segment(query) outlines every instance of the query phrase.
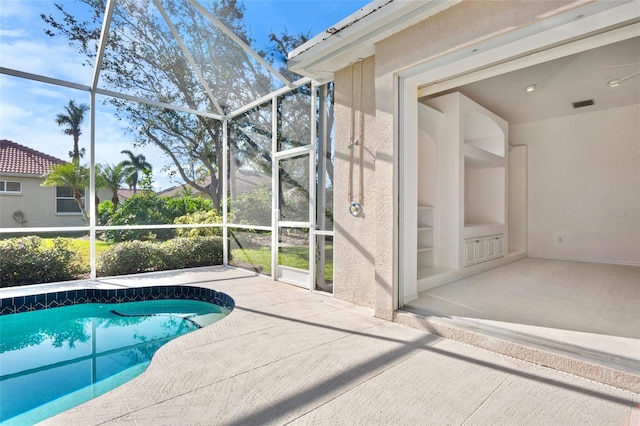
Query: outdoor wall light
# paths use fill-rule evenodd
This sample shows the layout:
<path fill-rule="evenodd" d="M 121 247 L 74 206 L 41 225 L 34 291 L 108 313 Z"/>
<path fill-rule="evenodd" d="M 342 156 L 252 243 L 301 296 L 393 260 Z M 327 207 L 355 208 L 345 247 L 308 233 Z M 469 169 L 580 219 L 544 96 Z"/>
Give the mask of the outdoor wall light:
<path fill-rule="evenodd" d="M 356 201 L 352 201 L 349 207 L 349 212 L 350 212 L 352 216 L 357 217 L 361 215 L 362 211 L 362 205 Z"/>

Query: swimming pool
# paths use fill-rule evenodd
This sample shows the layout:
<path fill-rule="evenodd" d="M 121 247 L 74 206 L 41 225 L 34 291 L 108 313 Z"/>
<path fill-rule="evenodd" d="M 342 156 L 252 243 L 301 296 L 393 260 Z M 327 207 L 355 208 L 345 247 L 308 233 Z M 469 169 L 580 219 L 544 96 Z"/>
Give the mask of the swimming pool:
<path fill-rule="evenodd" d="M 176 337 L 222 319 L 233 309 L 233 300 L 225 294 L 212 290 L 186 286 L 169 286 L 111 290 L 77 290 L 1 300 L 0 324 L 0 424 L 31 424 L 45 419 L 98 396 L 132 379 L 145 370 L 155 352 L 164 344 Z"/>

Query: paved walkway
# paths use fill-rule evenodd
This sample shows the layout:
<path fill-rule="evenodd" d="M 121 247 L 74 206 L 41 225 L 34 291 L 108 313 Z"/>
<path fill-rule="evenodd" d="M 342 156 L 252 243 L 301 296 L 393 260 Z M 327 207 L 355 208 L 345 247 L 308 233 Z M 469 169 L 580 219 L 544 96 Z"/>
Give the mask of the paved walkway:
<path fill-rule="evenodd" d="M 242 270 L 215 269 L 106 280 L 100 286 L 182 284 L 200 285 L 225 292 L 236 300 L 236 309 L 224 320 L 172 341 L 158 351 L 146 372 L 115 390 L 48 420 L 45 424 L 59 425 L 118 424 L 160 425 L 256 425 L 279 424 L 324 425 L 630 425 L 640 424 L 640 395 L 503 356 L 372 317 L 370 312 L 322 295 L 271 281 Z"/>

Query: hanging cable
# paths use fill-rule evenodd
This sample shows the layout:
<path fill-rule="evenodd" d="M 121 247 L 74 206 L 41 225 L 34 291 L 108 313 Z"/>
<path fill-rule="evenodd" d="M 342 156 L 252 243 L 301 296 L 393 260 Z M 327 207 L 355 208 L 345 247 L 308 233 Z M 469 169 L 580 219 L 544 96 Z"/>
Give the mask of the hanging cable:
<path fill-rule="evenodd" d="M 348 201 L 351 205 L 353 201 L 353 172 L 354 150 L 354 137 L 355 115 L 353 98 L 354 98 L 354 66 L 353 62 L 350 66 L 350 84 L 349 107 L 350 114 L 349 125 L 349 142 L 348 149 L 350 150 L 349 155 L 349 165 L 348 188 Z"/>
<path fill-rule="evenodd" d="M 359 100 L 359 122 L 358 137 L 357 141 L 359 146 L 359 181 L 358 202 L 363 205 L 363 197 L 364 175 L 363 173 L 364 169 L 364 162 L 363 158 L 364 150 L 364 125 L 363 100 L 363 63 L 364 62 L 360 61 L 360 70 L 359 81 L 360 85 Z"/>
<path fill-rule="evenodd" d="M 355 84 L 354 73 L 354 63 L 350 64 L 350 86 L 349 105 L 350 109 L 349 132 L 349 169 L 348 192 L 349 210 L 352 215 L 356 217 L 360 216 L 362 212 L 363 192 L 363 148 L 360 139 L 363 134 L 364 118 L 362 110 L 363 82 L 362 84 L 363 66 L 362 61 L 359 61 L 359 72 L 358 115 L 357 119 L 358 133 L 358 139 L 355 135 L 356 131 L 356 120 L 354 96 L 354 88 Z M 359 175 L 359 180 L 358 197 L 357 202 L 354 198 L 353 189 L 353 184 L 354 152 L 357 145 L 359 149 L 358 155 Z"/>

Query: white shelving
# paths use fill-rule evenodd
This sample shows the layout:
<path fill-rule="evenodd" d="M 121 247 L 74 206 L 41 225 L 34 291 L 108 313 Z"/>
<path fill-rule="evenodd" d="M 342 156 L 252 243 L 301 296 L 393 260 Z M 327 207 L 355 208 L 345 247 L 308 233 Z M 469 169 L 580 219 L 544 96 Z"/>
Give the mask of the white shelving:
<path fill-rule="evenodd" d="M 507 143 L 508 123 L 461 93 L 455 92 L 429 99 L 424 102 L 429 108 L 442 114 L 439 120 L 430 122 L 426 113 L 420 117 L 426 124 L 419 123 L 419 128 L 429 129 L 432 140 L 425 138 L 427 145 L 433 143 L 430 158 L 434 163 L 425 163 L 420 156 L 418 168 L 433 167 L 435 171 L 433 193 L 437 194 L 429 204 L 434 206 L 434 212 L 440 220 L 430 232 L 437 244 L 431 245 L 419 243 L 419 247 L 433 247 L 430 268 L 439 269 L 458 270 L 470 265 L 492 260 L 504 255 L 507 217 L 507 162 L 508 158 Z M 497 250 L 496 236 L 500 236 L 501 250 Z"/>
<path fill-rule="evenodd" d="M 417 273 L 418 280 L 429 275 L 434 267 L 434 206 L 418 206 L 417 235 Z"/>
<path fill-rule="evenodd" d="M 417 244 L 416 249 L 416 265 L 414 266 L 418 280 L 431 276 L 437 273 L 435 266 L 437 249 L 436 244 L 436 237 L 437 221 L 435 204 L 436 200 L 437 178 L 436 141 L 439 125 L 444 115 L 437 109 L 419 103 L 418 114 L 418 141 L 415 153 L 415 160 L 417 164 L 416 201 L 413 208 L 417 208 L 417 226 L 415 231 Z"/>
<path fill-rule="evenodd" d="M 403 172 L 400 180 L 403 187 L 401 217 L 402 222 L 401 277 L 403 284 L 401 303 L 417 299 L 420 292 L 508 261 L 506 257 L 512 248 L 510 216 L 512 210 L 518 218 L 518 223 L 523 223 L 523 207 L 514 208 L 514 203 L 522 204 L 522 197 L 511 200 L 507 192 L 515 190 L 510 187 L 510 150 L 507 150 L 508 123 L 461 93 L 450 93 L 418 101 L 416 129 L 406 129 L 406 142 L 402 151 L 401 165 Z M 521 253 L 526 249 L 526 227 L 519 226 L 513 239 Z M 520 172 L 516 192 L 524 194 L 522 187 L 526 182 L 526 170 L 521 165 L 527 158 L 522 156 L 516 169 Z"/>

